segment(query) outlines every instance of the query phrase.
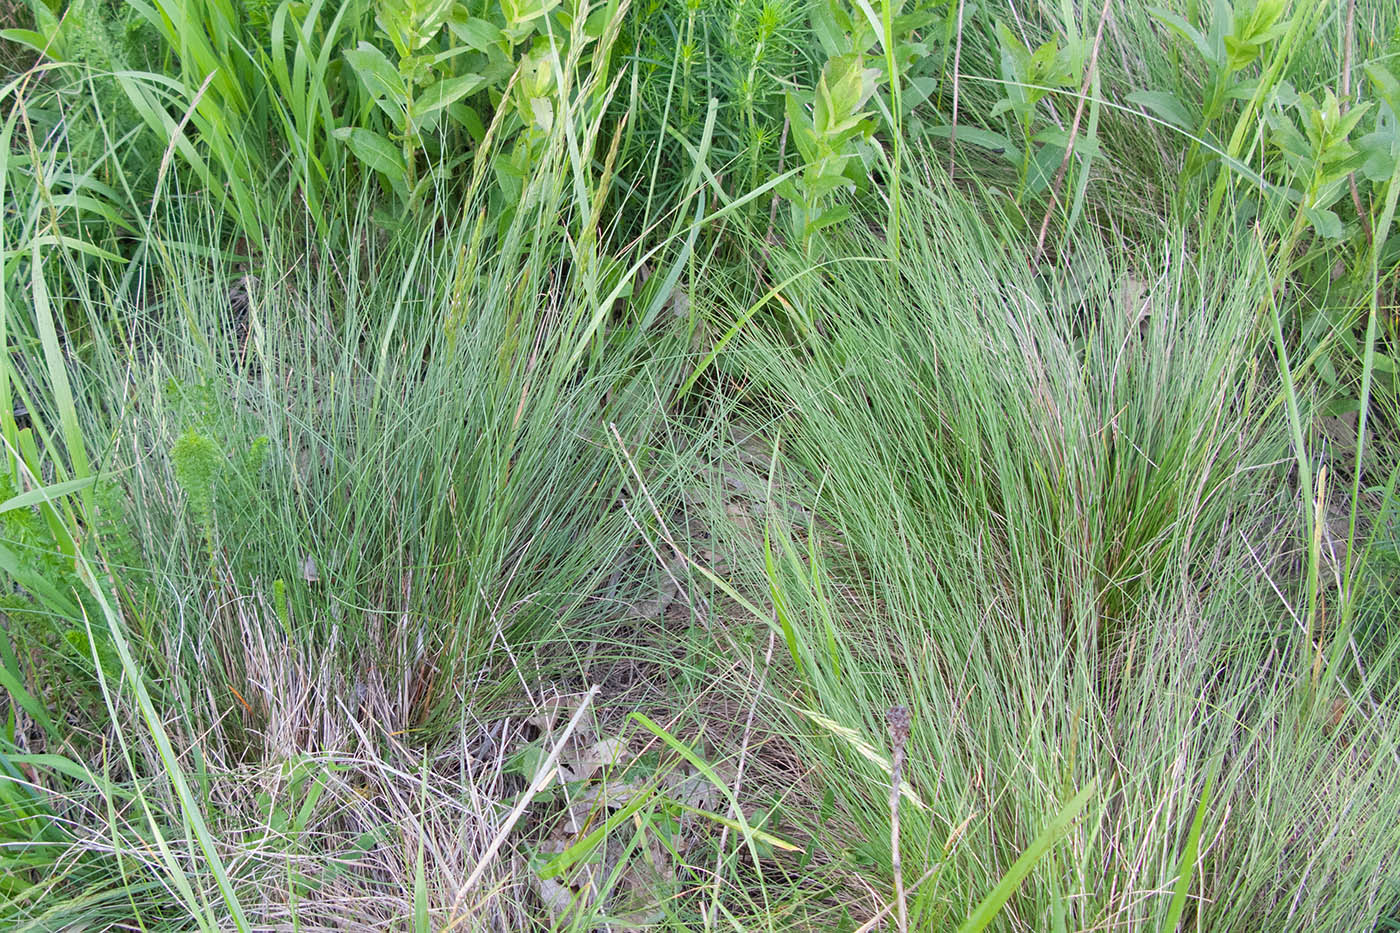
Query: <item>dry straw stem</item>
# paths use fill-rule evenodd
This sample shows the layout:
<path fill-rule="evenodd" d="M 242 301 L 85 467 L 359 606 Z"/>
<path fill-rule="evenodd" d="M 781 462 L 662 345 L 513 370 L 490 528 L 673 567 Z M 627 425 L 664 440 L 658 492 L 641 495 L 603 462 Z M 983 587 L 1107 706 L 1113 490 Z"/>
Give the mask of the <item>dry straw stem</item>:
<path fill-rule="evenodd" d="M 471 874 L 460 888 L 453 900 L 450 917 L 444 929 L 454 929 L 460 921 L 457 913 L 463 898 L 476 884 L 530 803 L 551 782 L 562 750 L 581 720 L 591 701 L 600 689 L 600 685 L 593 685 L 580 703 L 560 737 L 549 754 L 483 854 Z"/>
<path fill-rule="evenodd" d="M 776 641 L 776 632 L 770 630 L 763 668 L 756 685 L 750 679 L 750 689 L 753 699 L 748 711 L 734 780 L 733 795 L 736 802 L 741 791 L 752 737 L 753 723 L 759 699 L 766 687 Z M 711 920 L 717 918 L 721 876 L 720 871 L 725 854 L 730 830 L 729 825 L 725 823 L 717 850 L 710 912 Z M 735 821 L 741 816 L 735 803 L 731 803 L 729 817 Z"/>
<path fill-rule="evenodd" d="M 893 874 L 896 900 L 898 930 L 902 933 L 908 932 L 908 913 L 902 873 L 899 836 L 899 809 L 901 777 L 910 727 L 910 714 L 906 706 L 894 706 L 887 713 L 887 724 L 891 735 L 893 748 L 889 801 L 891 820 L 891 832 L 890 836 Z"/>
<path fill-rule="evenodd" d="M 1089 61 L 1086 66 L 1078 101 L 1069 134 L 1066 150 L 1056 174 L 1051 190 L 1051 198 L 1040 226 L 1032 266 L 1038 264 L 1042 255 L 1049 222 L 1055 208 L 1059 202 L 1059 194 L 1072 156 L 1095 68 L 1111 6 L 1112 0 L 1105 0 L 1099 18 Z"/>
<path fill-rule="evenodd" d="M 888 904 L 883 907 L 872 917 L 852 932 L 854 933 L 869 933 L 893 910 L 894 904 Z M 942 867 L 942 862 L 929 869 L 918 879 L 910 887 L 906 893 L 912 893 L 916 891 Z"/>
<path fill-rule="evenodd" d="M 950 179 L 953 175 L 955 166 L 955 152 L 957 132 L 958 110 L 960 91 L 960 68 L 965 0 L 959 0 L 957 13 L 956 36 L 953 67 L 953 90 L 951 112 L 951 123 L 949 137 L 949 165 L 948 172 Z"/>

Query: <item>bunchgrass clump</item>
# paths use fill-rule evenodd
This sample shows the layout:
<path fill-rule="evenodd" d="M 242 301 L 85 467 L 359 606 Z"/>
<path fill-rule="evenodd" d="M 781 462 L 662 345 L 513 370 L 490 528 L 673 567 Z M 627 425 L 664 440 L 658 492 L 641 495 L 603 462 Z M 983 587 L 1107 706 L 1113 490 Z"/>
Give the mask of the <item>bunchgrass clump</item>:
<path fill-rule="evenodd" d="M 1178 235 L 1126 261 L 1094 238 L 1078 239 L 1065 263 L 1038 276 L 1024 262 L 1032 246 L 995 227 L 932 171 L 907 193 L 902 263 L 877 262 L 885 247 L 876 233 L 834 240 L 826 266 L 813 270 L 799 251 L 770 250 L 770 276 L 784 287 L 738 331 L 707 380 L 747 386 L 738 411 L 774 439 L 778 487 L 796 487 L 813 510 L 808 521 L 769 501 L 767 533 L 747 565 L 765 566 L 785 676 L 771 678 L 772 734 L 793 745 L 821 807 L 798 810 L 828 858 L 890 890 L 889 751 L 882 751 L 885 710 L 907 704 L 912 714 L 901 830 L 904 882 L 930 876 L 908 899 L 911 929 L 952 928 L 1017 871 L 1023 850 L 1036 857 L 1002 909 L 1001 928 L 1161 927 L 1168 916 L 1213 929 L 1367 929 L 1392 910 L 1386 865 L 1400 839 L 1387 814 L 1400 805 L 1383 776 L 1396 765 L 1394 641 L 1369 665 L 1347 650 L 1323 658 L 1337 631 L 1309 632 L 1295 546 L 1313 503 L 1298 501 L 1278 370 L 1267 362 L 1268 334 L 1260 314 L 1269 290 L 1246 246 L 1189 256 Z M 721 327 L 752 306 L 768 283 L 720 289 Z M 1088 804 L 1054 844 L 1036 851 L 1035 840 L 1087 788 Z M 1341 615 L 1346 594 L 1327 587 L 1328 619 Z"/>
<path fill-rule="evenodd" d="M 547 931 L 1397 930 L 1400 499 L 1398 8 L 1381 0 L 1111 4 L 829 0 L 244 2 L 0 2 L 0 585 L 0 927 L 11 929 Z"/>

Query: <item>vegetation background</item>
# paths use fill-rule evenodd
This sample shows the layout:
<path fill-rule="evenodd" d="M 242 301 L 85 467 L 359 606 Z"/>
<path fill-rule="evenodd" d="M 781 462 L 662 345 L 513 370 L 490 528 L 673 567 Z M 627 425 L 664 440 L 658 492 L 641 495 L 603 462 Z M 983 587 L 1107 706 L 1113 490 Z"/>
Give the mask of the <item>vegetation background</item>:
<path fill-rule="evenodd" d="M 1400 929 L 1400 376 L 1400 6 L 1377 0 L 500 0 L 0 0 L 0 438 L 0 927 L 17 930 L 1048 930 L 1347 931 Z"/>

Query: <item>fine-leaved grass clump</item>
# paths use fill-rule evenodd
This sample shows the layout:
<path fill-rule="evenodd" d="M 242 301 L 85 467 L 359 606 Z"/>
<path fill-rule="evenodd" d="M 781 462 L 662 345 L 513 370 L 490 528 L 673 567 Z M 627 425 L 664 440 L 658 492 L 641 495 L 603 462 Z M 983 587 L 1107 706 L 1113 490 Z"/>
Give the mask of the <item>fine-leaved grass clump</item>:
<path fill-rule="evenodd" d="M 901 833 L 904 879 L 930 877 L 908 900 L 911 928 L 950 927 L 1016 872 L 1012 862 L 1086 789 L 1085 811 L 1034 862 L 1001 908 L 1008 928 L 1160 925 L 1168 915 L 1214 929 L 1350 929 L 1377 921 L 1387 908 L 1384 855 L 1400 840 L 1372 806 L 1395 807 L 1381 777 L 1395 762 L 1397 738 L 1382 710 L 1394 700 L 1394 638 L 1369 665 L 1336 648 L 1336 628 L 1306 630 L 1307 595 L 1290 552 L 1305 530 L 1293 481 L 1280 374 L 1258 361 L 1270 343 L 1258 311 L 1270 292 L 1247 248 L 1192 257 L 1178 235 L 1127 267 L 1098 241 L 1079 239 L 1065 268 L 1037 277 L 1024 264 L 1030 245 L 994 226 L 931 171 L 907 192 L 903 250 L 916 276 L 883 261 L 878 238 L 850 235 L 825 269 L 809 270 L 799 252 L 769 254 L 782 301 L 749 319 L 715 364 L 746 387 L 739 410 L 774 437 L 780 481 L 803 489 L 814 513 L 806 522 L 769 503 L 769 527 L 748 566 L 764 566 L 787 683 L 771 699 L 776 731 L 808 766 L 813 797 L 830 801 L 807 815 L 824 851 L 864 878 L 874 871 L 891 884 L 889 775 L 883 717 L 896 704 L 912 710 Z M 757 296 L 725 291 L 720 305 L 736 316 Z M 1328 588 L 1329 619 L 1343 613 L 1347 593 Z"/>
<path fill-rule="evenodd" d="M 349 252 L 333 251 L 289 215 L 271 224 L 256 258 L 236 251 L 208 193 L 177 196 L 151 210 L 140 260 L 93 267 L 94 292 L 49 293 L 59 270 L 37 259 L 3 286 L 36 313 L 4 312 L 9 337 L 41 348 L 37 358 L 4 373 L 34 428 L 6 434 L 11 445 L 35 447 L 33 475 L 52 482 L 55 500 L 100 476 L 121 488 L 100 514 L 124 528 L 131 545 L 82 533 L 98 526 L 96 503 L 75 502 L 49 516 L 68 551 L 16 578 L 40 612 L 92 636 L 69 643 L 93 656 L 97 707 L 76 702 L 74 685 L 24 630 L 5 687 L 24 713 L 51 723 L 52 759 L 19 760 L 30 783 L 93 816 L 90 833 L 62 843 L 73 856 L 94 847 L 117 854 L 109 868 L 170 895 L 155 907 L 139 897 L 101 899 L 100 915 L 117 924 L 184 914 L 206 929 L 245 928 L 250 918 L 336 915 L 336 897 L 392 888 L 400 817 L 385 817 L 384 805 L 446 809 L 432 819 L 453 845 L 432 847 L 426 865 L 469 864 L 497 830 L 495 803 L 478 800 L 479 838 L 464 847 L 452 789 L 425 776 L 407 798 L 354 760 L 390 755 L 407 774 L 426 766 L 443 742 L 460 743 L 463 722 L 498 722 L 502 697 L 513 695 L 517 648 L 599 623 L 616 602 L 593 599 L 604 580 L 625 569 L 610 591 L 628 597 L 637 530 L 619 501 L 622 479 L 608 431 L 643 449 L 654 444 L 687 349 L 686 320 L 633 280 L 645 269 L 674 284 L 681 276 L 684 241 L 641 255 L 612 247 L 600 210 L 612 177 L 592 163 L 607 147 L 593 109 L 599 87 L 582 71 L 540 151 L 555 169 L 526 178 L 513 218 L 501 227 L 457 223 L 455 211 L 421 228 L 394 234 L 371 222 L 363 192 L 336 208 Z M 326 788 L 295 807 L 293 825 L 323 841 L 304 845 L 253 832 L 265 818 L 243 793 L 251 775 L 266 774 L 275 801 L 284 764 L 306 758 Z M 436 868 L 420 908 L 438 917 L 518 917 L 516 887 L 469 899 Z M 20 920 L 72 923 L 106 884 L 126 890 L 112 875 L 16 904 Z M 168 814 L 196 823 L 195 844 L 155 860 L 136 853 L 127 807 L 146 808 L 152 834 L 170 851 Z M 241 838 L 248 861 L 226 863 L 203 848 L 215 838 Z M 89 344 L 68 346 L 54 310 L 91 326 Z M 499 769 L 479 790 L 495 800 L 509 777 Z M 365 912 L 369 926 L 393 922 L 389 902 Z M 289 859 L 317 861 L 318 882 L 307 883 Z M 38 860 L 26 884 L 51 883 Z M 109 763 L 100 750 L 115 741 L 121 753 Z M 72 726 L 59 714 L 90 709 Z"/>
<path fill-rule="evenodd" d="M 1395 929 L 1400 695 L 1400 456 L 1397 9 L 1385 0 L 1164 0 L 1160 5 L 952 0 L 132 0 L 0 0 L 0 847 L 0 927 L 10 929 L 741 931 L 1100 930 L 1346 931 Z"/>

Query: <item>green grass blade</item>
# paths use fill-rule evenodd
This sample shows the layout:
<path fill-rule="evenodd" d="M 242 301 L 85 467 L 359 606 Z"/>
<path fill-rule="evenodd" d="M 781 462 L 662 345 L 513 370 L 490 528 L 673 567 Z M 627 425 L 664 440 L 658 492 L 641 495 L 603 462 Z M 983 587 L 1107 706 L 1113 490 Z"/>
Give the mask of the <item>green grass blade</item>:
<path fill-rule="evenodd" d="M 748 847 L 756 870 L 762 875 L 754 828 L 749 825 L 734 791 L 718 776 L 712 767 L 686 744 L 641 712 L 632 712 L 628 716 L 661 740 L 704 776 L 725 798 L 730 805 L 738 823 L 738 830 Z"/>
<path fill-rule="evenodd" d="M 1097 782 L 1091 781 L 1057 813 L 1013 864 L 995 887 L 959 927 L 958 933 L 979 933 L 989 925 L 1035 866 L 1050 850 L 1057 840 L 1063 835 L 1096 792 Z"/>
<path fill-rule="evenodd" d="M 44 278 L 44 262 L 37 243 L 32 249 L 31 292 L 36 322 L 44 356 L 49 384 L 58 413 L 72 478 L 80 480 L 90 478 L 91 471 L 68 373 L 65 355 L 60 346 L 47 288 Z"/>
<path fill-rule="evenodd" d="M 88 477 L 65 481 L 16 495 L 0 503 L 0 514 L 16 509 L 34 506 L 87 488 L 93 485 L 96 477 Z"/>
<path fill-rule="evenodd" d="M 1183 914 L 1192 877 L 1196 867 L 1198 850 L 1206 812 L 1216 775 L 1214 766 L 1206 779 L 1177 872 L 1177 879 L 1166 920 L 1161 928 L 1164 931 L 1175 931 Z"/>

